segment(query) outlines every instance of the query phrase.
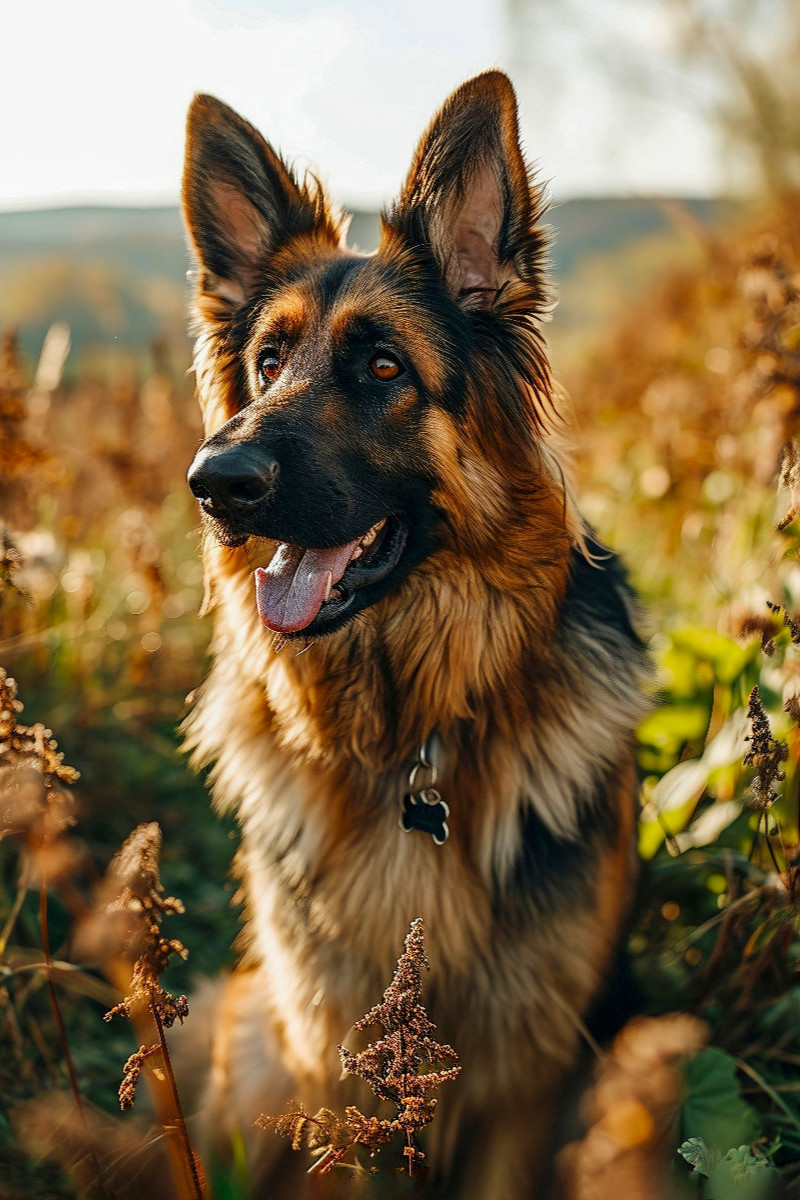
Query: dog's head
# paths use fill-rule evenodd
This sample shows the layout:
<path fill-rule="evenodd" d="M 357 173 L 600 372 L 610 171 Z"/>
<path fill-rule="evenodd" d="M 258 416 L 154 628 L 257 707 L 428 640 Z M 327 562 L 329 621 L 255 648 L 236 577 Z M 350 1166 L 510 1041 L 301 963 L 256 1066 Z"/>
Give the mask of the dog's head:
<path fill-rule="evenodd" d="M 421 562 L 439 550 L 484 556 L 486 570 L 503 567 L 505 530 L 519 523 L 532 495 L 553 497 L 539 442 L 542 409 L 549 401 L 549 381 L 538 326 L 547 304 L 542 271 L 546 242 L 539 224 L 542 202 L 520 152 L 514 91 L 505 75 L 491 71 L 464 84 L 448 100 L 421 141 L 400 198 L 383 217 L 381 247 L 371 256 L 347 249 L 341 225 L 315 181 L 300 183 L 259 132 L 217 99 L 199 95 L 190 108 L 183 197 L 185 215 L 195 259 L 198 382 L 207 434 L 188 476 L 209 528 L 221 543 L 236 547 L 255 537 L 278 543 L 268 567 L 256 570 L 257 607 L 264 625 L 278 632 L 307 637 L 330 633 L 398 587 Z"/>

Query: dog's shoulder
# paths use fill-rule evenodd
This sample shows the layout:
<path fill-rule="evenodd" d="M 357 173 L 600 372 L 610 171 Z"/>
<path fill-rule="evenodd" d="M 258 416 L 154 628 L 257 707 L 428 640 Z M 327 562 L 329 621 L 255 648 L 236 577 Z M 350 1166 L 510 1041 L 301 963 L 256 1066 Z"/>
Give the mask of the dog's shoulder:
<path fill-rule="evenodd" d="M 564 604 L 565 626 L 590 630 L 597 636 L 620 643 L 639 655 L 644 654 L 645 647 L 638 627 L 641 620 L 638 599 L 622 560 L 599 541 L 592 531 L 588 530 L 582 546 L 573 546 L 571 553 L 569 579 Z"/>

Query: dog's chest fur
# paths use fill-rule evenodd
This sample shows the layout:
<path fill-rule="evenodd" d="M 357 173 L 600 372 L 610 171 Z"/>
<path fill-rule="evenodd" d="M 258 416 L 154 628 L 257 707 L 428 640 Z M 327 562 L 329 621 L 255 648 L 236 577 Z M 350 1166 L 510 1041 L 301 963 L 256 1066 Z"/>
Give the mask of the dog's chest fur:
<path fill-rule="evenodd" d="M 368 661 L 343 663 L 319 645 L 299 659 L 275 654 L 259 625 L 249 617 L 246 572 L 230 581 L 220 621 L 215 665 L 190 724 L 190 739 L 203 761 L 216 761 L 212 778 L 216 803 L 236 808 L 243 834 L 238 864 L 246 907 L 248 950 L 265 971 L 265 1008 L 278 1030 L 284 1061 L 297 1078 L 317 1082 L 321 1090 L 338 1075 L 335 1046 L 386 987 L 411 919 L 423 916 L 432 968 L 427 997 L 443 1038 L 462 1050 L 476 1087 L 503 1086 L 538 1062 L 571 1058 L 576 1040 L 576 1021 L 596 992 L 611 951 L 627 891 L 633 810 L 631 729 L 641 709 L 641 661 L 623 621 L 618 581 L 612 574 L 599 579 L 619 626 L 604 612 L 601 635 L 587 618 L 589 599 L 582 590 L 567 602 L 541 678 L 508 676 L 503 688 L 472 702 L 471 715 L 448 714 L 448 630 L 438 626 L 436 676 L 403 689 L 381 651 L 379 633 L 360 641 Z M 451 838 L 440 848 L 423 832 L 404 833 L 399 826 L 400 804 L 415 746 L 431 730 L 409 719 L 409 708 L 421 707 L 420 691 L 439 696 L 442 792 L 450 807 Z M 509 1036 L 519 1051 L 508 1056 Z M 351 686 L 359 699 L 350 710 Z"/>

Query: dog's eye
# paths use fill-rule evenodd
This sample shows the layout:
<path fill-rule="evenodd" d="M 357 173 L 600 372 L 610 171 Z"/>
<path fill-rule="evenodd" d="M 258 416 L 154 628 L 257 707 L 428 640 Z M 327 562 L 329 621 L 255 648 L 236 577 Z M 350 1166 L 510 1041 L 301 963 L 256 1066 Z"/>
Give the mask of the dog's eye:
<path fill-rule="evenodd" d="M 275 378 L 279 373 L 281 366 L 281 357 L 279 349 L 275 347 L 270 347 L 263 351 L 259 359 L 258 368 L 260 382 L 264 385 Z"/>
<path fill-rule="evenodd" d="M 370 360 L 369 367 L 374 377 L 382 381 L 390 381 L 395 379 L 404 372 L 403 366 L 395 359 L 391 355 L 384 353 L 378 353 Z"/>

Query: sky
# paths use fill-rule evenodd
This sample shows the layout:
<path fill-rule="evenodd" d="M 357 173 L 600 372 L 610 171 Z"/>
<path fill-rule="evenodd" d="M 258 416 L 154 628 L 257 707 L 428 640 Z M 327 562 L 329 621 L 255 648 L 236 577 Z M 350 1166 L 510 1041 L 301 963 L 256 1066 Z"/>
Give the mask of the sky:
<path fill-rule="evenodd" d="M 305 0 L 137 0 L 133 5 L 104 0 L 31 0 L 0 5 L 0 40 L 4 47 L 0 89 L 0 208 L 7 210 L 75 203 L 174 203 L 178 196 L 186 108 L 194 91 L 211 91 L 239 110 L 301 168 L 308 165 L 320 174 L 337 202 L 354 207 L 375 207 L 390 199 L 399 187 L 420 134 L 449 91 L 471 75 L 494 65 L 509 70 L 518 88 L 525 145 L 557 198 L 603 194 L 712 194 L 725 185 L 713 140 L 703 115 L 708 99 L 701 79 L 673 63 L 674 39 L 663 0 L 378 0 L 342 0 L 334 5 Z M 659 81 L 656 90 L 642 82 L 651 72 Z"/>

